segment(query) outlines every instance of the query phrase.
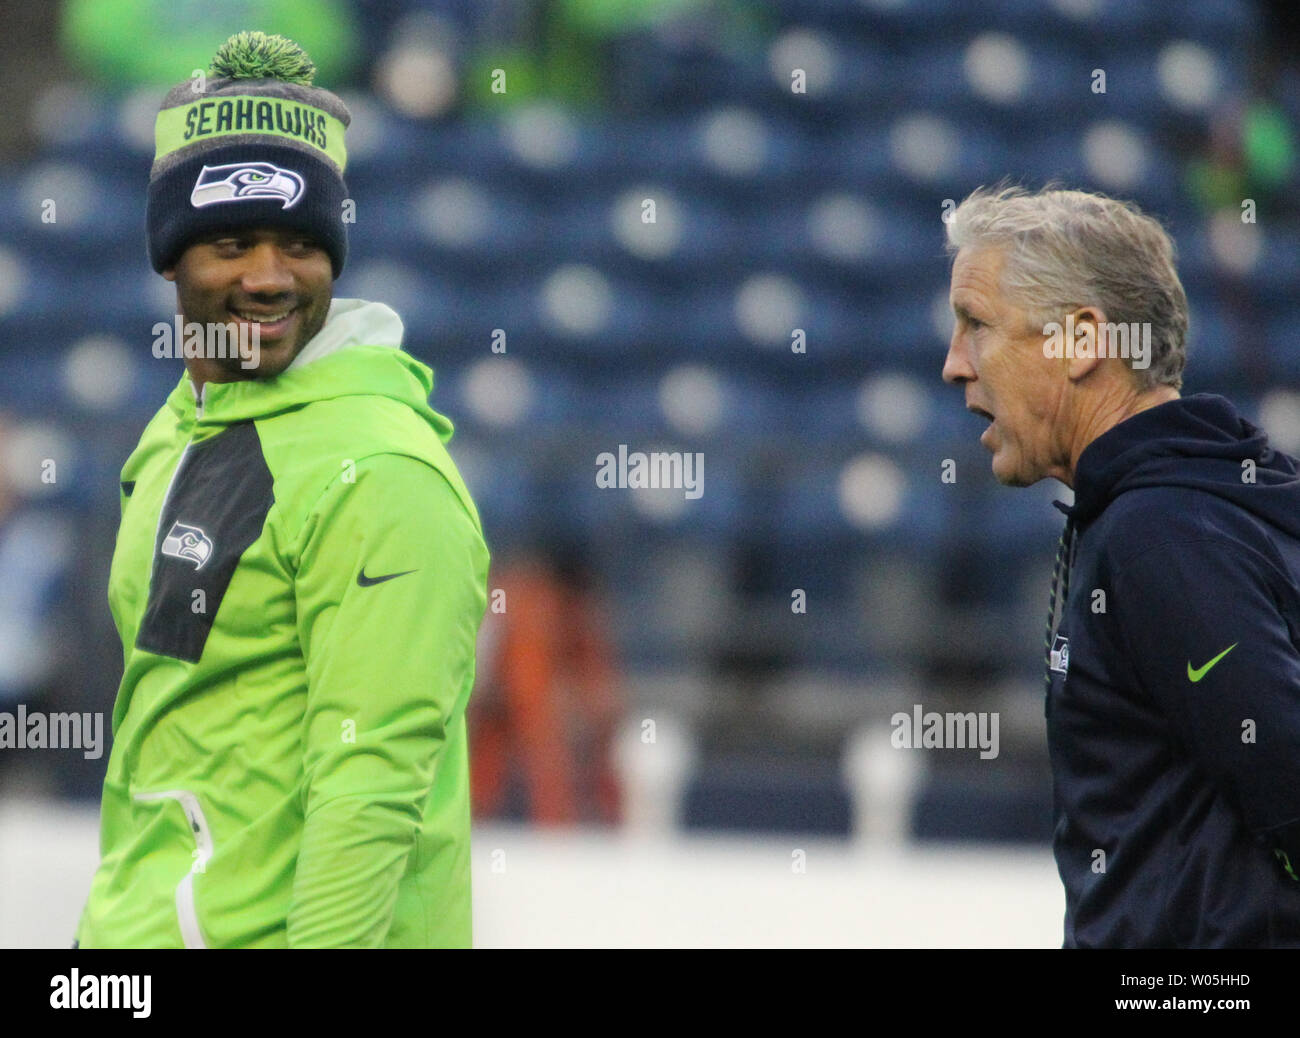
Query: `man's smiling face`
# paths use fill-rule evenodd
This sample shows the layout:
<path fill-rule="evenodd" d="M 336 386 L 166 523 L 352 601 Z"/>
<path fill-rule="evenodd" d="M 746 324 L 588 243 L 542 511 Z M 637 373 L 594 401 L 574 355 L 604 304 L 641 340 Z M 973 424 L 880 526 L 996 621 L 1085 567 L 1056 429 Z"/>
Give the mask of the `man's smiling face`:
<path fill-rule="evenodd" d="M 1061 363 L 1044 357 L 1042 329 L 1032 326 L 1027 312 L 1004 294 L 1000 283 L 1006 255 L 1000 248 L 959 249 L 953 265 L 949 299 L 957 319 L 942 375 L 946 382 L 965 385 L 966 408 L 991 420 L 980 441 L 993 454 L 992 469 L 996 478 L 1005 485 L 1028 486 L 1047 476 L 1068 477 L 1069 456 L 1064 418 L 1066 379 Z"/>
<path fill-rule="evenodd" d="M 188 246 L 174 266 L 162 275 L 177 284 L 178 304 L 186 322 L 235 325 L 234 333 L 250 335 L 255 325 L 259 334 L 258 364 L 248 368 L 241 356 L 204 358 L 190 368 L 197 381 L 226 381 L 270 378 L 282 372 L 324 325 L 332 297 L 333 272 L 329 256 L 311 237 L 297 231 L 267 228 L 217 232 L 198 239 Z"/>

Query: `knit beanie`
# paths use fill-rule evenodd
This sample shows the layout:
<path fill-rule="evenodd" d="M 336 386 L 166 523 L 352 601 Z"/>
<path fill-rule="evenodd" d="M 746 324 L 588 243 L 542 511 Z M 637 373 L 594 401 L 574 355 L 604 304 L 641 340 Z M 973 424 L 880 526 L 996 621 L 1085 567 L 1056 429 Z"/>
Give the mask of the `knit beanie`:
<path fill-rule="evenodd" d="M 284 37 L 244 31 L 231 37 L 216 51 L 206 81 L 201 76 L 171 88 L 163 102 L 155 126 L 156 151 L 150 174 L 147 209 L 148 253 L 152 267 L 160 273 L 173 266 L 187 245 L 200 235 L 220 230 L 268 226 L 295 230 L 315 237 L 330 257 L 335 279 L 341 273 L 348 250 L 343 204 L 349 195 L 342 175 L 347 161 L 343 137 L 351 116 L 343 102 L 331 92 L 311 85 L 316 67 L 300 46 Z"/>

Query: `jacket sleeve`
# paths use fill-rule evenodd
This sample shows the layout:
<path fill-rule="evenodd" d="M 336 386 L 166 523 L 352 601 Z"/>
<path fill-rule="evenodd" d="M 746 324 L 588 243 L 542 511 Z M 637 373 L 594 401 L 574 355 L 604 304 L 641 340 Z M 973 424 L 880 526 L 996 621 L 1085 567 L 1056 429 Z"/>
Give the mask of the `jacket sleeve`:
<path fill-rule="evenodd" d="M 291 947 L 381 947 L 392 923 L 398 886 L 421 823 L 450 720 L 463 710 L 472 680 L 475 637 L 486 602 L 487 550 L 477 525 L 441 473 L 418 459 L 385 453 L 358 461 L 353 483 L 339 478 L 323 493 L 303 531 L 295 585 L 298 630 L 308 681 L 304 737 L 304 825 L 288 915 L 288 942 Z"/>
<path fill-rule="evenodd" d="M 1274 585 L 1276 574 L 1268 562 L 1243 544 L 1220 536 L 1180 541 L 1150 549 L 1117 569 L 1114 615 L 1143 685 L 1169 719 L 1174 737 L 1228 793 L 1252 833 L 1270 850 L 1285 852 L 1287 871 L 1300 870 L 1300 657 L 1294 624 L 1283 614 Z"/>

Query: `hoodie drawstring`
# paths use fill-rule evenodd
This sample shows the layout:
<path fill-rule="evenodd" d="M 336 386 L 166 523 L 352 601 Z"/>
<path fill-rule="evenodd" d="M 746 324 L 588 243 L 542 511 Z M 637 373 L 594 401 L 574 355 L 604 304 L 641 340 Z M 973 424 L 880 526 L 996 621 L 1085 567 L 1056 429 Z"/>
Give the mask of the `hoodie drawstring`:
<path fill-rule="evenodd" d="M 1059 540 L 1055 561 L 1045 636 L 1045 679 L 1046 691 L 1050 693 L 1051 681 L 1051 653 L 1058 625 L 1057 616 L 1058 600 L 1060 606 L 1061 620 L 1064 619 L 1065 606 L 1068 596 L 1075 538 L 1075 527 L 1073 518 L 1067 515 L 1066 523 Z"/>

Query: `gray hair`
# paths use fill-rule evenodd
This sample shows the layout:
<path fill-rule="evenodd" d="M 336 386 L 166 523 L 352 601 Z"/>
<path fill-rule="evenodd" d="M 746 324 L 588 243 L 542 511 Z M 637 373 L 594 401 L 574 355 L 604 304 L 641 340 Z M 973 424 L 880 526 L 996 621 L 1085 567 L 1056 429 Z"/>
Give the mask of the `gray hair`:
<path fill-rule="evenodd" d="M 998 247 L 1007 250 L 1001 287 L 1029 312 L 1031 321 L 1039 327 L 1077 308 L 1091 305 L 1102 309 L 1108 322 L 1149 324 L 1151 331 L 1150 367 L 1132 372 L 1144 391 L 1163 385 L 1181 388 L 1189 318 L 1186 295 L 1176 271 L 1174 243 L 1161 225 L 1134 205 L 1096 193 L 1046 188 L 1034 194 L 1019 187 L 998 187 L 974 190 L 950 215 L 946 228 L 948 255 L 966 247 Z"/>

